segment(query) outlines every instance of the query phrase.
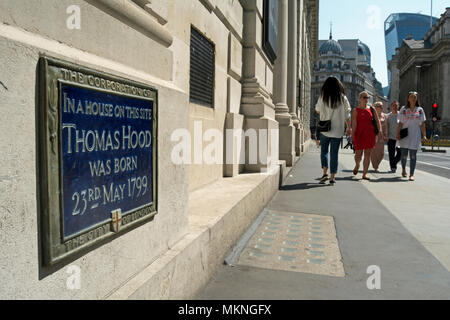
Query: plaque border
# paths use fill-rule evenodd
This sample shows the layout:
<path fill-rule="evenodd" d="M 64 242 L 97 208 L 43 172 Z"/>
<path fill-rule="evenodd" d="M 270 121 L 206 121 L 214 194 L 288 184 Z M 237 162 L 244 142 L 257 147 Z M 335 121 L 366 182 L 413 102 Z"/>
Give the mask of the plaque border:
<path fill-rule="evenodd" d="M 43 54 L 40 54 L 38 65 L 38 114 L 37 131 L 38 171 L 38 192 L 40 227 L 41 263 L 42 267 L 52 267 L 84 254 L 96 247 L 154 219 L 157 213 L 158 195 L 157 189 L 158 163 L 158 90 L 152 86 L 66 61 Z M 91 90 L 129 97 L 153 101 L 152 122 L 152 183 L 153 203 L 140 207 L 123 214 L 119 231 L 115 233 L 111 225 L 112 218 L 105 222 L 101 222 L 84 230 L 73 237 L 70 237 L 64 241 L 62 218 L 62 155 L 60 151 L 61 139 L 60 117 L 61 89 L 61 83 L 87 88 Z M 95 86 L 64 78 L 63 69 L 72 72 L 76 75 L 82 74 L 85 80 L 90 76 L 103 81 L 110 81 L 116 85 L 128 86 L 131 91 L 135 90 L 145 92 L 148 96 L 144 97 L 138 94 L 121 92 L 114 90 Z"/>

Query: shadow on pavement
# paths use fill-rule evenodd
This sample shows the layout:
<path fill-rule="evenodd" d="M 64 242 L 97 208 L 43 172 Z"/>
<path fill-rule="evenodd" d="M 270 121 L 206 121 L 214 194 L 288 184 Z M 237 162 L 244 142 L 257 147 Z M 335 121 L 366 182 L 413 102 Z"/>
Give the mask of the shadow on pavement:
<path fill-rule="evenodd" d="M 285 185 L 279 188 L 283 191 L 298 190 L 305 190 L 310 189 L 323 187 L 327 187 L 329 185 L 327 184 L 321 184 L 305 183 L 301 183 L 299 184 L 289 185 Z"/>
<path fill-rule="evenodd" d="M 384 182 L 410 182 L 407 180 L 402 179 L 402 177 L 392 177 L 390 178 L 384 178 L 372 179 L 371 182 L 377 182 L 375 183 Z"/>
<path fill-rule="evenodd" d="M 353 176 L 349 176 L 347 177 L 335 177 L 335 180 L 338 181 L 354 181 L 356 182 L 360 180 L 361 179 L 356 178 L 358 177 Z"/>
<path fill-rule="evenodd" d="M 381 172 L 382 171 L 378 172 L 372 171 L 369 170 L 369 173 L 378 174 L 392 174 L 392 172 L 391 171 L 387 171 Z"/>

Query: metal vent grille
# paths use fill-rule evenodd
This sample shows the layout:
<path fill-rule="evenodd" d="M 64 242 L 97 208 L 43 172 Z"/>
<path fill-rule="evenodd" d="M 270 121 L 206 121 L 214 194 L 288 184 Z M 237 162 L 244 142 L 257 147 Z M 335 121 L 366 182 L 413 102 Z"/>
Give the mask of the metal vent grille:
<path fill-rule="evenodd" d="M 190 101 L 199 104 L 206 106 L 213 107 L 214 103 L 214 79 L 215 57 L 215 51 L 214 44 L 204 37 L 203 35 L 193 28 L 191 28 L 190 55 Z"/>

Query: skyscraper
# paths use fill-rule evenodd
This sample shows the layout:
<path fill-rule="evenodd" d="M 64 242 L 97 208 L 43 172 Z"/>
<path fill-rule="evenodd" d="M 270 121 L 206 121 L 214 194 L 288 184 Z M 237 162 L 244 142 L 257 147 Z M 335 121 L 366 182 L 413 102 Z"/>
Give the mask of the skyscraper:
<path fill-rule="evenodd" d="M 410 36 L 414 39 L 419 40 L 423 39 L 423 38 L 430 29 L 432 20 L 432 24 L 436 23 L 438 19 L 434 17 L 431 19 L 429 15 L 416 14 L 410 13 L 393 13 L 385 20 L 385 40 L 387 64 L 395 54 L 396 48 L 400 48 L 404 39 Z M 390 86 L 391 78 L 390 71 L 388 69 L 388 80 Z"/>

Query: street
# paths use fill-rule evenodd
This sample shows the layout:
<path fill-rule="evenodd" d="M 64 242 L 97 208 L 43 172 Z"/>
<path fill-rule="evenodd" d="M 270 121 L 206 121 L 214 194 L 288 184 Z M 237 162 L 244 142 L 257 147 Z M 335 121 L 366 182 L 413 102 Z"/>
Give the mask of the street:
<path fill-rule="evenodd" d="M 395 174 L 390 173 L 388 161 L 383 161 L 377 174 L 369 171 L 373 181 L 361 181 L 361 171 L 357 177 L 352 176 L 353 154 L 348 150 L 341 150 L 339 170 L 336 187 L 318 185 L 320 173 L 319 150 L 313 147 L 296 165 L 282 188 L 267 206 L 265 214 L 239 244 L 242 248 L 230 265 L 223 265 L 198 297 L 200 299 L 450 299 L 450 215 L 447 209 L 450 205 L 448 172 L 450 163 L 448 155 L 419 154 L 419 165 L 415 183 L 401 178 L 400 171 Z M 372 278 L 379 270 L 379 287 L 371 285 Z M 297 234 L 297 241 L 292 241 Z"/>
<path fill-rule="evenodd" d="M 450 148 L 442 148 L 448 152 L 446 153 L 429 153 L 419 152 L 418 155 L 417 169 L 443 177 L 450 179 Z"/>

